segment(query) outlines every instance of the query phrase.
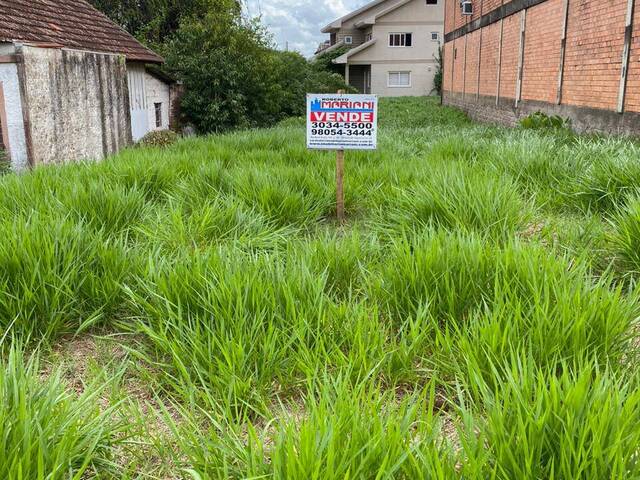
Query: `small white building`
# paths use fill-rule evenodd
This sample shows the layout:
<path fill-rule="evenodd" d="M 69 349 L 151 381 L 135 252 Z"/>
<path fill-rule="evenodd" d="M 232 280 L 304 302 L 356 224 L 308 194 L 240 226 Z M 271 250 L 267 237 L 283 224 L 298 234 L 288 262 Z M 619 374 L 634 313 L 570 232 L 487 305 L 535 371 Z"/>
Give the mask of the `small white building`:
<path fill-rule="evenodd" d="M 156 67 L 163 62 L 162 58 L 147 48 L 84 0 L 2 0 L 0 31 L 0 146 L 9 157 L 12 167 L 17 170 L 41 164 L 101 159 L 138 140 L 152 130 L 169 128 L 172 113 L 176 111 L 177 85 Z"/>
<path fill-rule="evenodd" d="M 156 67 L 139 63 L 127 63 L 129 93 L 131 106 L 131 122 L 132 138 L 135 143 L 151 131 L 170 129 L 173 102 L 177 94 L 177 83 Z"/>

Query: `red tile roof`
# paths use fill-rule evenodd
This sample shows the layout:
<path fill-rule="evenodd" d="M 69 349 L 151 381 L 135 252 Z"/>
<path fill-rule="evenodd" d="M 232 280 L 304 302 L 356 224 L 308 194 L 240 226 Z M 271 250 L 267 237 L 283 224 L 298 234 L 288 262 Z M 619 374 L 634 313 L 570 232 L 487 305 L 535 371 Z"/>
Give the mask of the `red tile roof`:
<path fill-rule="evenodd" d="M 125 55 L 128 60 L 152 63 L 162 63 L 163 59 L 152 51 L 141 44 L 132 36 L 90 5 L 84 0 L 0 0 L 0 41 L 17 41 L 27 43 L 55 44 L 68 48 Z"/>

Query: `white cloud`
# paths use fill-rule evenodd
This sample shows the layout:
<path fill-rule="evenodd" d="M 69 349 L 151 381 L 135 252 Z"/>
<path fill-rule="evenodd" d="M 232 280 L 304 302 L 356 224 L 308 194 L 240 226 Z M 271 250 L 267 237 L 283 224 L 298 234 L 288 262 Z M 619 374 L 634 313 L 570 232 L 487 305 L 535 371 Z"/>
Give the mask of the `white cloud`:
<path fill-rule="evenodd" d="M 275 40 L 280 48 L 284 49 L 288 45 L 289 50 L 296 50 L 307 56 L 312 55 L 318 45 L 329 37 L 319 31 L 327 24 L 364 4 L 367 0 L 247 0 L 245 4 L 248 15 L 253 16 L 261 16 L 263 23 L 273 35 Z"/>

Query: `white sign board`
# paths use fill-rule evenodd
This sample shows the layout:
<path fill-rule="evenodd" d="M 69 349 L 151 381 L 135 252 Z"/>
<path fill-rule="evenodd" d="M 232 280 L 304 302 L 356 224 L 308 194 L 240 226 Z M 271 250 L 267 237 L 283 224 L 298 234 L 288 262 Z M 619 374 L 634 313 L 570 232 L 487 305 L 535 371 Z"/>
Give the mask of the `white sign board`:
<path fill-rule="evenodd" d="M 376 95 L 346 94 L 307 94 L 307 148 L 312 149 L 337 150 L 355 149 L 359 150 L 376 149 L 377 143 L 377 111 L 378 101 Z"/>

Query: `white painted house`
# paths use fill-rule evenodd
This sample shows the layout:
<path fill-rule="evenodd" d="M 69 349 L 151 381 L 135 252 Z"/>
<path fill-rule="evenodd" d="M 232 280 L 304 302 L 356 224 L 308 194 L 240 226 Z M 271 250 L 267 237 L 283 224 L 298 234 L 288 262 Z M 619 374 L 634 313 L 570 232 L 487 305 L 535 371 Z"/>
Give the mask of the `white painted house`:
<path fill-rule="evenodd" d="M 132 138 L 134 142 L 139 140 L 151 131 L 169 129 L 173 90 L 172 86 L 177 84 L 159 70 L 140 63 L 129 63 L 127 67 L 129 92 L 131 109 L 131 118 Z"/>
<path fill-rule="evenodd" d="M 150 131 L 169 128 L 170 112 L 174 111 L 175 83 L 153 67 L 163 63 L 162 59 L 83 0 L 0 0 L 0 135 L 0 146 L 9 157 L 12 167 L 17 170 L 41 164 L 101 159 L 138 140 Z"/>
<path fill-rule="evenodd" d="M 344 47 L 348 48 L 347 52 L 335 59 L 334 63 L 344 66 L 345 81 L 363 93 L 370 93 L 383 96 L 428 95 L 434 92 L 434 78 L 436 70 L 436 55 L 443 39 L 444 19 L 444 0 L 375 0 L 327 25 L 321 31 L 329 35 L 329 40 L 320 45 L 317 55 Z"/>

